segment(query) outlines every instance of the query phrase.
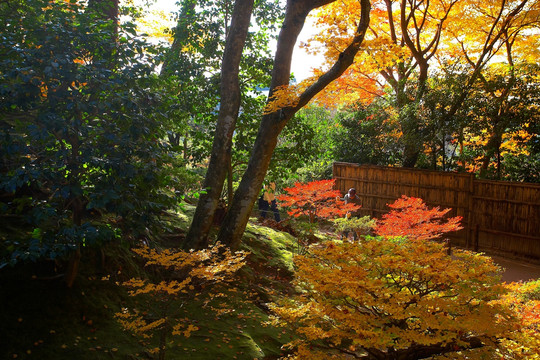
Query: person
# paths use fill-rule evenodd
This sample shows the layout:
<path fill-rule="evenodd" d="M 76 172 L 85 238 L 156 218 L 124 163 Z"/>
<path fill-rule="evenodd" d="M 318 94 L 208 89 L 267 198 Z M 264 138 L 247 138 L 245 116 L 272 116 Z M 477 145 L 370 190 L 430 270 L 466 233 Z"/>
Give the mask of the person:
<path fill-rule="evenodd" d="M 263 194 L 259 199 L 259 204 L 260 216 L 265 219 L 269 211 L 269 209 L 273 212 L 275 221 L 280 223 L 280 215 L 277 207 L 277 203 L 275 193 L 276 186 L 274 182 L 272 182 L 265 184 Z"/>
<path fill-rule="evenodd" d="M 269 204 L 264 198 L 264 191 L 260 196 L 258 200 L 258 206 L 260 213 L 260 217 L 262 218 L 266 218 L 267 213 L 269 209 Z"/>
<path fill-rule="evenodd" d="M 350 188 L 347 194 L 342 198 L 338 196 L 336 199 L 337 200 L 345 201 L 345 204 L 352 203 L 352 204 L 361 205 L 361 203 L 360 199 L 356 194 L 356 189 L 354 188 Z M 349 232 L 348 231 L 344 231 L 341 238 L 343 239 L 347 239 L 348 237 Z M 353 241 L 356 241 L 358 236 L 356 232 L 352 230 L 353 236 Z M 354 215 L 356 215 L 349 212 L 346 215 L 347 219 Z"/>

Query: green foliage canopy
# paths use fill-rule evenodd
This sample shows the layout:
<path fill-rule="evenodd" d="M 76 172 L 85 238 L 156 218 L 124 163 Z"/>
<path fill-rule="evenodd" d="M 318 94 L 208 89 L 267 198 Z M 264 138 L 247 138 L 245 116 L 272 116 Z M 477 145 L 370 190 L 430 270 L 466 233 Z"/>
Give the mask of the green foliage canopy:
<path fill-rule="evenodd" d="M 171 171 L 175 156 L 163 142 L 167 122 L 160 113 L 160 105 L 167 93 L 158 91 L 158 79 L 155 75 L 152 48 L 136 35 L 134 23 L 127 23 L 117 28 L 97 12 L 73 1 L 68 3 L 31 0 L 23 2 L 0 3 L 0 31 L 3 45 L 0 49 L 0 197 L 0 217 L 19 228 L 28 229 L 22 233 L 2 235 L 0 246 L 3 263 L 43 257 L 53 258 L 76 248 L 113 239 L 120 234 L 137 236 L 157 221 L 156 214 L 178 202 L 173 189 L 178 175 Z"/>

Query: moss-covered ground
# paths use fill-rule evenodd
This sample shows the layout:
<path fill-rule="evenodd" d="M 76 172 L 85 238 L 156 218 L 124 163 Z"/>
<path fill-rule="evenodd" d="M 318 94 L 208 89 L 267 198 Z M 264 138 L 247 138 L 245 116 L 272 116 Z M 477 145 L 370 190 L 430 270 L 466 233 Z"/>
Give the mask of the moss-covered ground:
<path fill-rule="evenodd" d="M 123 330 L 113 315 L 125 307 L 137 307 L 140 300 L 129 296 L 120 283 L 132 277 L 147 277 L 143 264 L 127 247 L 119 244 L 110 244 L 100 249 L 84 249 L 82 256 L 81 268 L 75 285 L 71 288 L 66 288 L 57 262 L 48 261 L 0 269 L 0 359 L 38 359 L 42 360 L 103 359 L 152 359 L 153 355 L 147 352 L 148 345 L 132 334 Z M 264 324 L 268 318 L 267 303 L 289 293 L 292 273 L 292 257 L 297 245 L 296 239 L 290 235 L 251 222 L 246 229 L 243 248 L 249 252 L 248 263 L 239 273 L 238 289 L 225 301 L 229 304 L 229 311 L 224 314 L 218 314 L 205 304 L 205 299 L 201 298 L 172 306 L 182 306 L 199 329 L 186 338 L 181 336 L 169 337 L 166 359 L 276 359 L 283 355 L 282 345 L 289 340 L 289 335 L 281 329 Z M 168 216 L 169 230 L 152 240 L 160 246 L 167 247 L 176 246 L 186 231 L 193 208 L 187 207 L 186 214 L 177 214 Z"/>

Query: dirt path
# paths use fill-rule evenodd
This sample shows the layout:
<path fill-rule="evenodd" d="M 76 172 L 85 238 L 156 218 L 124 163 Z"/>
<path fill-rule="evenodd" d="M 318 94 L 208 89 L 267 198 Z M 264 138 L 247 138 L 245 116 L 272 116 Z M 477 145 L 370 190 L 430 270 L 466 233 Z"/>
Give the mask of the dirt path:
<path fill-rule="evenodd" d="M 540 265 L 526 263 L 497 256 L 491 256 L 496 263 L 502 267 L 506 269 L 503 275 L 502 280 L 507 282 L 522 281 L 535 280 L 540 278 Z"/>

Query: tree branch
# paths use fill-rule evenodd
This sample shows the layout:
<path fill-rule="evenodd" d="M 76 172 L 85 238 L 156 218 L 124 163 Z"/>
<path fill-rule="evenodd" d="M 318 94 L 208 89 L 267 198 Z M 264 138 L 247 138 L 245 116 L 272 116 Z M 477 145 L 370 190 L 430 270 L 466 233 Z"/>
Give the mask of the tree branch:
<path fill-rule="evenodd" d="M 361 0 L 361 17 L 354 38 L 348 47 L 339 55 L 338 59 L 333 66 L 314 83 L 310 86 L 299 96 L 299 100 L 296 106 L 290 108 L 285 111 L 295 113 L 309 102 L 317 94 L 333 81 L 343 74 L 354 61 L 354 59 L 359 50 L 364 38 L 369 25 L 371 5 L 369 0 Z"/>

